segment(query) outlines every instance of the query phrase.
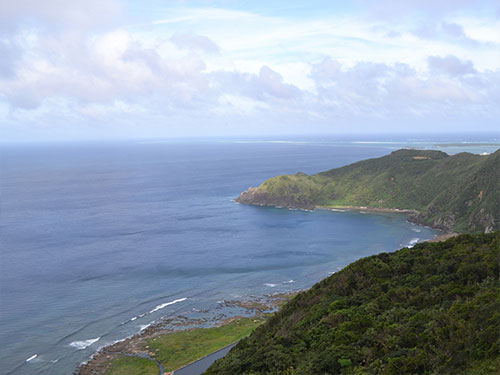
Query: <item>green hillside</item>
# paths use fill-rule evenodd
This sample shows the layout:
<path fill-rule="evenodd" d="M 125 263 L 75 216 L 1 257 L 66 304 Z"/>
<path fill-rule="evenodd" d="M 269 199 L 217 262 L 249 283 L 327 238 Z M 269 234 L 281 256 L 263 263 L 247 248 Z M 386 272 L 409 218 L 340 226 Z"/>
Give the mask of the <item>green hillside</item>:
<path fill-rule="evenodd" d="M 313 286 L 310 290 L 300 293 L 269 320 L 236 346 L 227 356 L 214 363 L 205 374 L 209 375 L 266 374 L 312 375 L 333 374 L 500 374 L 500 290 L 498 282 L 499 268 L 499 236 L 497 232 L 492 234 L 462 235 L 440 243 L 421 243 L 410 249 L 406 248 L 390 254 L 384 253 L 359 260 L 337 273 Z"/>
<path fill-rule="evenodd" d="M 491 232 L 498 229 L 499 221 L 499 187 L 500 149 L 487 157 L 468 153 L 462 153 L 451 156 L 439 151 L 412 150 L 402 149 L 383 157 L 361 161 L 347 166 L 309 176 L 303 173 L 275 177 L 265 181 L 259 188 L 252 188 L 241 194 L 237 201 L 241 203 L 259 205 L 309 209 L 317 207 L 362 206 L 381 208 L 412 210 L 411 218 L 415 221 L 449 231 L 463 232 Z"/>

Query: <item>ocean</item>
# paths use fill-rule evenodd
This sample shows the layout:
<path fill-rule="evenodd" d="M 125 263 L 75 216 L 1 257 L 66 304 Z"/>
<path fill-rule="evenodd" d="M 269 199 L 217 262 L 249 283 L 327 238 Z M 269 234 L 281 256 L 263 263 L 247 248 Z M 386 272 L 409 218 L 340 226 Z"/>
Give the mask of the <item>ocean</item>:
<path fill-rule="evenodd" d="M 269 139 L 221 139 L 32 144 L 1 144 L 0 271 L 0 374 L 70 374 L 101 347 L 134 334 L 162 318 L 180 315 L 215 315 L 219 301 L 304 289 L 362 257 L 395 250 L 435 237 L 436 230 L 409 223 L 404 215 L 317 211 L 310 212 L 239 205 L 232 200 L 242 191 L 278 174 L 302 172 L 311 174 L 368 158 L 381 156 L 402 147 L 440 148 L 452 153 L 463 150 L 463 138 L 395 139 L 308 137 Z M 473 152 L 492 152 L 499 146 L 478 143 L 466 146 Z M 483 137 L 476 142 L 493 141 Z"/>

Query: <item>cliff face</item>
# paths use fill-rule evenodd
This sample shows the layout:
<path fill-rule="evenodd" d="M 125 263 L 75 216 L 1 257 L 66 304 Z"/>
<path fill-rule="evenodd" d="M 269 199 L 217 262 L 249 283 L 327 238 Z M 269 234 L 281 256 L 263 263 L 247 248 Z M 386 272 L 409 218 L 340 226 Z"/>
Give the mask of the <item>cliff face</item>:
<path fill-rule="evenodd" d="M 491 232 L 499 228 L 499 190 L 500 150 L 488 156 L 482 156 L 465 153 L 449 156 L 441 151 L 399 150 L 384 157 L 366 160 L 310 176 L 303 174 L 277 176 L 266 181 L 259 188 L 251 188 L 236 199 L 240 203 L 265 206 L 277 206 L 310 210 L 318 206 L 365 206 L 381 208 L 413 210 L 419 212 L 410 216 L 411 220 L 448 231 L 469 232 Z"/>
<path fill-rule="evenodd" d="M 315 204 L 308 198 L 300 196 L 298 197 L 290 195 L 273 195 L 269 193 L 264 189 L 254 188 L 250 187 L 247 191 L 241 193 L 241 194 L 235 201 L 243 204 L 264 206 L 283 207 L 294 209 L 314 210 Z"/>

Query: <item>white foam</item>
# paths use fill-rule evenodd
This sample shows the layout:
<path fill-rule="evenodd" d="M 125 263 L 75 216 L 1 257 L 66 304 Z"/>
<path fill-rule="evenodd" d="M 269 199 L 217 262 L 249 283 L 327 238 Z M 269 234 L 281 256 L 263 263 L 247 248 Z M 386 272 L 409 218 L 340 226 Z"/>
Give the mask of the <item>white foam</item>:
<path fill-rule="evenodd" d="M 349 143 L 356 144 L 392 144 L 395 142 L 381 141 L 354 141 Z M 406 142 L 398 142 L 401 143 L 408 143 Z"/>
<path fill-rule="evenodd" d="M 417 228 L 411 228 L 412 231 L 417 232 L 421 232 L 421 229 Z"/>
<path fill-rule="evenodd" d="M 292 279 L 291 280 L 285 281 L 284 280 L 283 284 L 292 283 L 295 281 Z"/>
<path fill-rule="evenodd" d="M 144 330 L 150 326 L 151 326 L 151 323 L 148 323 L 150 324 L 142 325 L 140 327 L 140 331 L 143 331 Z"/>
<path fill-rule="evenodd" d="M 418 243 L 419 239 L 420 238 L 412 238 L 409 242 L 407 246 L 408 248 L 412 248 L 414 245 Z"/>
<path fill-rule="evenodd" d="M 35 354 L 33 355 L 27 359 L 26 358 L 26 362 L 32 361 L 33 359 L 37 358 L 37 356 L 39 355 Z"/>
<path fill-rule="evenodd" d="M 138 318 L 136 317 L 134 317 L 130 319 L 130 321 L 134 321 Z"/>
<path fill-rule="evenodd" d="M 291 144 L 308 144 L 311 142 L 301 141 L 295 141 L 275 140 L 235 140 L 234 143 L 241 143 L 245 144 L 260 143 L 272 143 Z"/>
<path fill-rule="evenodd" d="M 164 303 L 157 306 L 148 313 L 153 313 L 168 306 L 176 303 L 185 301 L 188 298 L 181 298 L 170 302 Z"/>
<path fill-rule="evenodd" d="M 87 339 L 89 340 L 75 341 L 70 343 L 69 346 L 73 347 L 79 350 L 82 350 L 86 348 L 99 340 L 100 340 L 101 337 L 96 337 L 98 338 Z"/>
<path fill-rule="evenodd" d="M 270 287 L 274 287 L 277 285 L 275 284 L 270 283 L 266 283 L 263 285 Z"/>

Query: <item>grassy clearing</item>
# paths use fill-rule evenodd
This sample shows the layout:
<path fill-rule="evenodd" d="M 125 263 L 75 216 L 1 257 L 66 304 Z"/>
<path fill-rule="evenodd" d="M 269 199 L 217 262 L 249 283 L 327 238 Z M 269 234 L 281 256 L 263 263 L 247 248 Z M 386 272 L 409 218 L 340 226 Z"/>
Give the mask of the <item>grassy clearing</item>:
<path fill-rule="evenodd" d="M 111 367 L 108 373 L 110 375 L 159 375 L 159 370 L 158 365 L 152 361 L 148 359 L 135 357 L 120 357 L 120 358 L 113 360 L 111 364 Z"/>
<path fill-rule="evenodd" d="M 200 328 L 191 330 L 175 332 L 158 336 L 149 340 L 145 343 L 143 348 L 145 352 L 154 353 L 152 356 L 162 363 L 166 372 L 178 369 L 228 345 L 247 336 L 257 327 L 266 320 L 262 317 L 256 317 L 252 318 L 241 318 L 219 327 L 209 328 Z M 105 375 L 155 375 L 159 374 L 159 369 L 156 363 L 148 359 L 136 357 L 122 357 L 112 360 Z"/>
<path fill-rule="evenodd" d="M 182 367 L 211 353 L 247 336 L 258 326 L 265 321 L 263 318 L 242 318 L 220 327 L 208 328 L 203 328 L 186 331 L 181 331 L 163 335 L 153 338 L 147 341 L 149 351 L 155 353 L 155 358 L 164 365 L 166 371 L 171 371 Z"/>

